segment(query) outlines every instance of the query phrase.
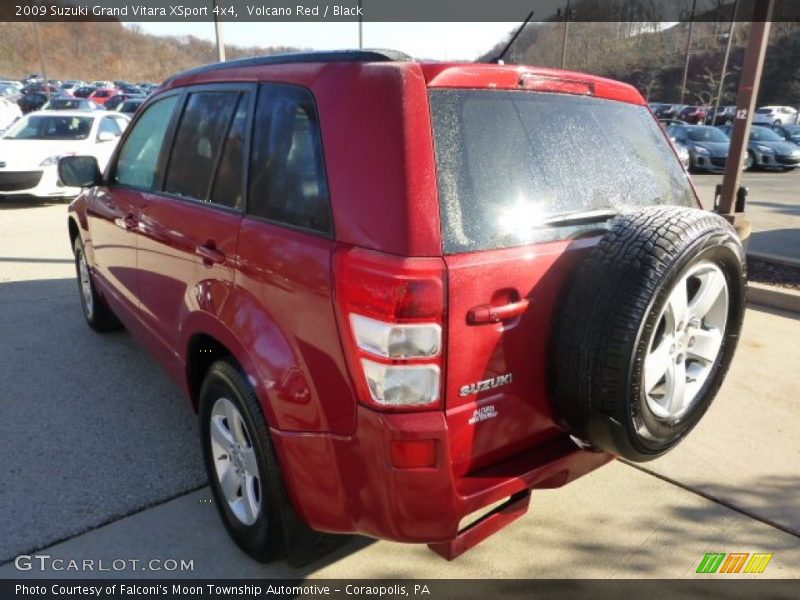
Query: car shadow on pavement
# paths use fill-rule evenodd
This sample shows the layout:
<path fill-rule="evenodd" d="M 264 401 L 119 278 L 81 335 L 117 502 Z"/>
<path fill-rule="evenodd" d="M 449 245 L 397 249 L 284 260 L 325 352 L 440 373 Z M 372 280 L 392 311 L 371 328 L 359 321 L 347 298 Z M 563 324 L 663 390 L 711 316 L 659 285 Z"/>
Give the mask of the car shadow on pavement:
<path fill-rule="evenodd" d="M 41 197 L 0 196 L 0 210 L 7 209 L 15 209 L 32 208 L 71 203 L 72 198 L 39 198 Z"/>
<path fill-rule="evenodd" d="M 766 231 L 752 232 L 748 242 L 748 251 L 761 252 L 779 256 L 784 256 L 791 259 L 800 260 L 800 228 L 788 228 Z"/>
<path fill-rule="evenodd" d="M 748 206 L 752 205 L 771 209 L 775 212 L 795 216 L 800 216 L 800 204 L 794 205 L 786 203 L 772 202 L 757 200 L 748 200 L 747 203 Z"/>

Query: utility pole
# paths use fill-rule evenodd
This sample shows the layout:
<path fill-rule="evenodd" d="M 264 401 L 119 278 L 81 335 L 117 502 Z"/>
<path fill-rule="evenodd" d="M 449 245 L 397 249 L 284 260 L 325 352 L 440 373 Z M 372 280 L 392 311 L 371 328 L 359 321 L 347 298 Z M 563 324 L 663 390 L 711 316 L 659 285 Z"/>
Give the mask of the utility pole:
<path fill-rule="evenodd" d="M 567 49 L 568 32 L 570 17 L 570 0 L 567 0 L 566 9 L 564 16 L 564 28 L 562 46 L 562 50 L 561 63 L 560 68 L 563 69 L 565 68 Z"/>
<path fill-rule="evenodd" d="M 44 55 L 38 21 L 34 21 L 33 25 L 34 25 L 35 34 L 38 50 L 40 62 L 40 67 L 43 84 L 45 87 L 45 92 L 49 102 L 50 98 L 50 90 L 46 73 Z"/>
<path fill-rule="evenodd" d="M 750 225 L 744 217 L 744 189 L 740 187 L 743 161 L 750 132 L 753 111 L 755 109 L 769 36 L 774 0 L 755 0 L 748 43 L 746 50 L 738 92 L 736 113 L 734 121 L 730 147 L 721 188 L 717 212 L 732 223 L 743 240 L 749 236 Z"/>
<path fill-rule="evenodd" d="M 362 0 L 359 0 L 358 5 L 358 46 L 359 50 L 363 49 L 363 22 L 361 14 L 362 12 Z"/>
<path fill-rule="evenodd" d="M 685 55 L 685 61 L 681 87 L 680 94 L 680 104 L 683 104 L 684 100 L 687 83 L 693 34 L 694 20 L 697 0 L 693 0 L 689 23 L 689 27 Z"/>
<path fill-rule="evenodd" d="M 716 118 L 724 88 L 724 83 L 727 72 L 727 67 L 729 59 L 735 27 L 737 11 L 739 3 L 739 0 L 735 0 L 732 13 L 723 63 L 722 69 L 720 77 L 719 87 L 714 108 L 711 125 L 716 125 Z"/>
<path fill-rule="evenodd" d="M 214 16 L 216 42 L 218 58 L 218 62 L 225 62 L 226 59 L 225 54 L 223 28 L 223 24 L 219 19 L 217 13 L 217 0 L 212 0 Z"/>

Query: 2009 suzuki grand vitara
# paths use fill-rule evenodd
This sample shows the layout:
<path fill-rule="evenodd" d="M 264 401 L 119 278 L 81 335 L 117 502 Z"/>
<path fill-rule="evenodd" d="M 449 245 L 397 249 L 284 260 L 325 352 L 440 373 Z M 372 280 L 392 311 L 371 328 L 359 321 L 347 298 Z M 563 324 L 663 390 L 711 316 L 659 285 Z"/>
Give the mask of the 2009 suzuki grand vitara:
<path fill-rule="evenodd" d="M 713 399 L 731 362 L 743 318 L 745 285 L 742 248 L 731 227 L 719 216 L 702 211 L 687 175 L 641 95 L 628 85 L 588 75 L 520 66 L 420 63 L 393 52 L 348 51 L 251 58 L 198 68 L 170 78 L 142 106 L 103 175 L 90 157 L 67 157 L 59 163 L 62 181 L 87 188 L 70 206 L 68 223 L 86 321 L 99 332 L 123 325 L 143 342 L 185 391 L 200 416 L 203 453 L 217 506 L 232 537 L 248 554 L 263 561 L 296 549 L 308 531 L 362 534 L 424 544 L 451 559 L 526 511 L 531 489 L 559 487 L 619 456 L 643 462 L 669 451 L 694 427 Z M 502 500 L 500 505 L 462 528 L 462 520 Z"/>

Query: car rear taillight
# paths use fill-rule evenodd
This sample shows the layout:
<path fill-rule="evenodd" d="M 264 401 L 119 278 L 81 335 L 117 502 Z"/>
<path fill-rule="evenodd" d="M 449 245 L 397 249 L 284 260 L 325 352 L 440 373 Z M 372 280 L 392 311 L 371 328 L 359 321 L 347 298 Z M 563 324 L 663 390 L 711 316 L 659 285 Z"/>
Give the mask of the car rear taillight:
<path fill-rule="evenodd" d="M 360 401 L 371 407 L 389 411 L 435 409 L 441 407 L 444 305 L 443 260 L 436 258 L 404 258 L 359 248 L 340 246 L 334 255 L 334 275 L 337 308 L 342 336 L 345 341 L 348 364 L 354 379 Z"/>

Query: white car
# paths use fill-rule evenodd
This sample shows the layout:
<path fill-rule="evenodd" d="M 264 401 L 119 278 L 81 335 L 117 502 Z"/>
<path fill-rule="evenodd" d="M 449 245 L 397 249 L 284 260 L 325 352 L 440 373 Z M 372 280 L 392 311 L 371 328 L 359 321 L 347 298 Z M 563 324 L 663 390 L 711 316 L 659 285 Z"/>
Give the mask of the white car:
<path fill-rule="evenodd" d="M 796 124 L 798 117 L 798 111 L 792 107 L 786 106 L 765 106 L 757 109 L 754 115 L 753 124 L 761 124 L 771 126 L 775 125 Z"/>
<path fill-rule="evenodd" d="M 22 112 L 19 106 L 14 102 L 12 102 L 3 98 L 0 98 L 0 134 L 6 130 L 16 121 L 22 117 Z"/>
<path fill-rule="evenodd" d="M 0 195 L 21 195 L 41 197 L 64 197 L 77 195 L 80 189 L 62 186 L 57 171 L 59 157 L 73 155 L 90 155 L 95 157 L 103 171 L 130 119 L 119 113 L 92 111 L 40 111 L 26 115 L 10 128 L 0 140 Z"/>

